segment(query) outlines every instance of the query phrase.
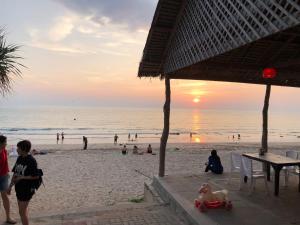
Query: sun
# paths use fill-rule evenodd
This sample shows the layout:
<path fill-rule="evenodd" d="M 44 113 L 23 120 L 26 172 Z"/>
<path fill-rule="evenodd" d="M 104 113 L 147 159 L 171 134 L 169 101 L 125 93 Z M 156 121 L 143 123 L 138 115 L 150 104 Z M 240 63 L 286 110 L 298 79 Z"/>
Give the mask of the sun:
<path fill-rule="evenodd" d="M 196 97 L 196 98 L 193 99 L 193 102 L 196 103 L 200 102 L 200 99 Z"/>

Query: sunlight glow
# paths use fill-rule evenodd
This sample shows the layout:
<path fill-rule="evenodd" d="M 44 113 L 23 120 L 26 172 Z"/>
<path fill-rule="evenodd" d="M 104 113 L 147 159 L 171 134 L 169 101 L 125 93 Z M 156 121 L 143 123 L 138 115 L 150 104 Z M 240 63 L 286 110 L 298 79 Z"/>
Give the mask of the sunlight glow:
<path fill-rule="evenodd" d="M 200 96 L 205 95 L 209 92 L 202 90 L 197 90 L 195 89 L 188 92 L 188 94 L 195 96 Z"/>
<path fill-rule="evenodd" d="M 200 99 L 199 98 L 195 98 L 194 97 L 193 102 L 196 103 L 200 102 Z"/>
<path fill-rule="evenodd" d="M 201 141 L 199 137 L 197 137 L 193 140 L 197 143 L 200 143 Z"/>

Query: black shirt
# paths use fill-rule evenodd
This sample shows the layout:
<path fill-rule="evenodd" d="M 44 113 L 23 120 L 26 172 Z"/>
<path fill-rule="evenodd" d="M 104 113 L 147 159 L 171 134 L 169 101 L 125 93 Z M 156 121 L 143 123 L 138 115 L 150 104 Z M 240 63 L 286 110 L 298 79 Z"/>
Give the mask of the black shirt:
<path fill-rule="evenodd" d="M 28 155 L 25 157 L 19 156 L 12 170 L 16 176 L 37 176 L 38 174 L 37 167 L 37 163 L 35 159 L 32 155 Z M 18 189 L 22 188 L 26 189 L 30 189 L 32 187 L 33 181 L 34 180 L 27 180 L 21 179 L 15 184 L 15 188 Z"/>

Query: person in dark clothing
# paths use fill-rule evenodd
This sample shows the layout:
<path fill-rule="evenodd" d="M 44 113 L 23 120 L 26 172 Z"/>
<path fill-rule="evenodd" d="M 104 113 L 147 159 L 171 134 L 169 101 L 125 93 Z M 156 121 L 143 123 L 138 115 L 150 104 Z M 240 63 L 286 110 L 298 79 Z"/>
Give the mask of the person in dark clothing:
<path fill-rule="evenodd" d="M 122 151 L 121 151 L 123 155 L 126 155 L 127 154 L 127 150 L 126 145 L 124 145 Z"/>
<path fill-rule="evenodd" d="M 208 161 L 209 162 L 205 164 L 207 165 L 205 171 L 205 172 L 212 171 L 214 173 L 218 174 L 222 174 L 223 172 L 223 167 L 221 163 L 220 157 L 217 155 L 217 151 L 216 150 L 212 150 L 211 152 L 211 156 L 209 156 Z"/>
<path fill-rule="evenodd" d="M 19 209 L 19 213 L 21 218 L 22 224 L 25 225 L 29 224 L 28 210 L 28 206 L 30 201 L 32 197 L 35 193 L 35 181 L 39 178 L 37 164 L 35 158 L 31 155 L 29 153 L 31 149 L 31 143 L 27 140 L 22 140 L 17 145 L 17 151 L 19 155 L 15 164 L 12 171 L 14 172 L 8 192 L 10 195 L 12 186 L 15 185 L 15 190 L 18 202 Z"/>
<path fill-rule="evenodd" d="M 86 136 L 83 136 L 83 143 L 84 145 L 83 150 L 86 150 L 87 149 L 88 141 Z"/>
<path fill-rule="evenodd" d="M 116 134 L 115 133 L 114 140 L 114 144 L 117 144 L 118 139 L 118 135 Z"/>

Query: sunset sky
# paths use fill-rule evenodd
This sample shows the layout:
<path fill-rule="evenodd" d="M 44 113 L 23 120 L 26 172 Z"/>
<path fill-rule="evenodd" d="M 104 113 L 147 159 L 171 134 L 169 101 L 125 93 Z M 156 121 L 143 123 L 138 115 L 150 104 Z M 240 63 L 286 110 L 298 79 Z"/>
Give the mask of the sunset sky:
<path fill-rule="evenodd" d="M 21 0 L 1 0 L 0 17 L 0 26 L 5 29 L 8 43 L 22 45 L 18 54 L 24 58 L 21 62 L 28 68 L 22 69 L 23 77 L 14 79 L 13 93 L 1 99 L 1 107 L 6 106 L 58 105 L 71 106 L 162 107 L 164 100 L 164 82 L 157 79 L 138 79 L 137 72 L 139 63 L 156 6 L 158 0 Z M 242 109 L 261 110 L 264 98 L 265 87 L 260 85 L 253 85 L 199 81 L 187 81 L 177 80 L 171 82 L 173 107 L 191 107 L 203 109 Z M 300 110 L 300 90 L 295 88 L 273 87 L 270 102 L 271 109 L 278 110 Z"/>

